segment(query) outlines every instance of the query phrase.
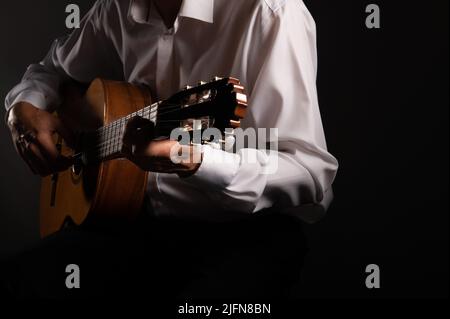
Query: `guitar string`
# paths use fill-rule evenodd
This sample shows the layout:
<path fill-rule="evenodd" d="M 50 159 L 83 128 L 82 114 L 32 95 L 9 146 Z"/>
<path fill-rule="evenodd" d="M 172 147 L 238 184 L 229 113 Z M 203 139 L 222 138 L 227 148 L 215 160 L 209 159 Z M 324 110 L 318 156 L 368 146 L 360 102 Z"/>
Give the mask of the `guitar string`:
<path fill-rule="evenodd" d="M 120 147 L 122 143 L 121 138 L 123 131 L 128 120 L 143 114 L 143 117 L 150 117 L 152 113 L 156 112 L 155 108 L 161 105 L 161 103 L 157 103 L 151 107 L 152 109 L 148 107 L 129 115 L 124 118 L 114 122 L 107 126 L 102 128 L 104 131 L 100 135 L 101 140 L 106 138 L 104 137 L 108 137 L 108 139 L 97 145 L 93 147 L 86 150 L 85 152 L 95 152 L 95 156 L 105 157 L 113 155 L 115 153 L 120 151 Z M 165 110 L 158 115 L 161 116 L 175 112 L 181 109 L 179 104 L 173 104 L 174 106 L 169 105 L 162 110 Z M 157 123 L 178 122 L 184 121 L 181 119 L 179 120 L 174 120 L 160 121 Z M 116 129 L 120 129 L 119 133 Z"/>
<path fill-rule="evenodd" d="M 99 148 L 95 150 L 91 150 L 90 153 L 85 153 L 88 154 L 90 158 L 91 157 L 93 156 L 94 158 L 99 159 L 104 159 L 108 157 L 117 154 L 119 154 L 124 150 L 122 149 L 123 145 L 123 141 L 121 140 L 116 140 L 115 142 L 101 148 Z M 166 128 L 171 128 L 174 126 L 170 126 Z"/>
<path fill-rule="evenodd" d="M 125 117 L 110 123 L 98 129 L 96 132 L 100 135 L 108 130 L 118 124 L 123 124 L 123 121 L 126 121 L 137 116 L 140 114 L 146 115 L 144 114 L 149 113 L 149 116 L 153 113 L 157 111 L 156 108 L 162 104 L 160 103 L 156 103 L 151 106 L 148 106 L 143 109 L 128 115 Z M 169 104 L 167 108 L 169 109 L 181 106 L 179 105 L 173 104 Z"/>
<path fill-rule="evenodd" d="M 160 102 L 154 104 L 151 106 L 144 108 L 125 117 L 108 124 L 108 125 L 104 126 L 96 131 L 98 136 L 102 137 L 107 134 L 112 130 L 125 124 L 128 120 L 140 115 L 149 119 L 152 114 L 158 110 L 155 109 L 163 104 Z M 165 104 L 163 110 L 159 115 L 164 115 L 172 112 L 173 109 L 177 110 L 181 109 L 181 104 Z"/>
<path fill-rule="evenodd" d="M 139 115 L 139 113 L 140 113 L 144 114 L 150 111 L 150 115 L 157 108 L 162 105 L 166 106 L 165 107 L 164 110 L 166 111 L 171 109 L 172 108 L 180 108 L 180 104 L 163 104 L 165 103 L 161 101 L 156 103 L 155 103 L 144 108 L 143 109 L 129 115 L 124 119 L 127 120 Z M 102 128 L 98 129 L 98 135 L 101 136 L 104 134 L 109 134 L 108 129 L 114 129 L 116 126 L 124 124 L 119 120 L 108 124 L 108 125 L 102 127 Z M 202 98 L 197 98 L 197 105 L 200 101 L 201 103 Z M 198 97 L 198 92 L 197 95 Z"/>
<path fill-rule="evenodd" d="M 114 144 L 110 142 L 115 141 L 120 138 L 123 133 L 123 131 L 128 120 L 141 114 L 145 116 L 144 112 L 138 112 L 132 115 L 135 116 L 128 116 L 124 119 L 120 121 L 113 127 L 109 127 L 108 131 L 99 137 L 105 139 L 106 137 L 109 139 L 104 140 L 103 143 L 98 144 L 92 148 L 86 150 L 88 151 L 96 150 L 103 151 L 105 147 L 108 152 L 108 148 L 112 148 L 118 145 L 117 143 Z M 160 116 L 172 113 L 179 110 L 179 104 L 175 110 L 160 113 Z M 118 135 L 117 129 L 121 129 L 120 130 L 121 135 Z M 167 122 L 162 120 L 157 123 L 162 123 Z M 148 114 L 148 115 L 150 120 L 150 114 Z M 178 121 L 180 122 L 183 120 L 181 119 Z"/>
<path fill-rule="evenodd" d="M 105 147 L 109 147 L 116 148 L 122 144 L 123 132 L 124 134 L 123 130 L 118 131 L 120 132 L 114 132 L 112 133 L 116 135 L 111 138 L 107 140 L 102 141 L 102 143 L 98 143 L 95 147 L 88 149 L 84 152 L 95 151 L 93 150 L 100 151 Z M 185 119 L 178 119 L 180 120 L 174 120 L 160 121 L 157 123 L 179 123 L 183 121 Z M 173 126 L 169 125 L 158 125 L 158 128 L 166 129 L 171 128 L 173 128 Z"/>
<path fill-rule="evenodd" d="M 137 116 L 141 113 L 144 114 L 150 112 L 150 114 L 154 112 L 159 106 L 164 105 L 164 111 L 169 111 L 174 108 L 176 109 L 180 109 L 181 104 L 166 104 L 163 102 L 157 102 L 138 111 L 127 116 L 123 119 L 119 119 L 97 130 L 102 134 L 107 130 L 114 127 L 116 125 L 121 125 L 123 120 L 127 120 Z M 197 100 L 197 104 L 201 102 L 206 102 L 200 98 L 198 99 Z"/>
<path fill-rule="evenodd" d="M 105 142 L 107 144 L 102 146 L 95 149 L 90 150 L 91 154 L 98 158 L 98 157 L 102 158 L 110 156 L 115 154 L 116 153 L 120 153 L 122 150 L 123 145 L 122 134 L 124 132 L 121 132 L 121 135 L 117 135 L 117 136 Z M 172 125 L 164 125 L 162 126 L 158 126 L 162 129 L 172 129 L 175 127 Z M 175 122 L 179 123 L 185 119 L 179 119 L 181 120 L 168 121 L 171 122 Z"/>
<path fill-rule="evenodd" d="M 96 156 L 106 157 L 120 151 L 120 147 L 122 144 L 122 138 L 126 125 L 130 119 L 140 116 L 147 119 L 151 120 L 155 112 L 158 112 L 161 105 L 164 105 L 163 111 L 157 115 L 161 116 L 175 112 L 183 108 L 180 104 L 165 104 L 161 101 L 146 107 L 123 118 L 115 121 L 96 130 L 96 136 L 103 142 L 98 143 L 94 146 L 87 149 L 83 152 L 95 152 Z M 167 120 L 165 121 L 158 121 L 158 123 L 180 122 L 183 120 Z M 158 126 L 161 128 L 170 127 L 172 126 L 167 125 L 165 126 Z M 198 104 L 201 99 L 199 99 Z"/>
<path fill-rule="evenodd" d="M 102 136 L 109 133 L 110 131 L 127 123 L 131 119 L 140 116 L 150 120 L 155 113 L 159 111 L 155 108 L 160 105 L 156 105 L 151 109 L 145 108 L 137 112 L 131 114 L 125 117 L 115 121 L 97 130 L 96 132 L 98 136 Z M 160 112 L 159 116 L 167 114 L 172 113 L 172 111 L 180 110 L 181 108 L 179 104 L 173 104 L 163 108 L 162 110 L 165 112 Z"/>
<path fill-rule="evenodd" d="M 97 130 L 97 134 L 100 138 L 104 138 L 109 135 L 111 131 L 115 131 L 118 127 L 120 128 L 124 125 L 124 121 L 127 121 L 132 118 L 141 115 L 145 117 L 146 113 L 150 113 L 148 114 L 149 120 L 153 112 L 160 106 L 164 104 L 164 111 L 169 111 L 174 108 L 176 109 L 180 109 L 180 104 L 166 104 L 160 101 L 144 108 L 143 109 L 129 115 L 123 119 L 118 120 L 111 123 Z M 201 98 L 199 98 L 197 103 L 201 102 Z M 159 115 L 163 115 L 162 113 Z"/>
<path fill-rule="evenodd" d="M 133 113 L 119 120 L 113 122 L 95 131 L 96 136 L 103 141 L 101 144 L 97 144 L 93 147 L 86 149 L 85 152 L 90 152 L 94 150 L 102 151 L 98 153 L 103 153 L 104 149 L 102 148 L 107 148 L 115 145 L 104 145 L 118 138 L 118 136 L 111 136 L 118 134 L 117 129 L 120 129 L 120 133 L 123 134 L 124 127 L 128 122 L 131 119 L 138 116 L 141 116 L 150 120 L 153 114 L 158 110 L 155 109 L 163 103 L 159 102 L 154 104 L 139 111 Z M 180 104 L 165 104 L 168 106 L 163 109 L 165 110 L 180 109 Z M 169 112 L 161 112 L 160 115 L 163 115 Z"/>
<path fill-rule="evenodd" d="M 119 120 L 113 122 L 97 131 L 97 136 L 103 143 L 98 143 L 92 148 L 85 151 L 88 152 L 95 151 L 96 155 L 107 156 L 112 152 L 113 153 L 117 151 L 118 145 L 118 141 L 119 137 L 123 135 L 123 131 L 125 130 L 125 126 L 129 119 L 139 116 L 146 118 L 151 119 L 153 111 L 158 105 L 158 103 L 149 108 L 145 108 L 139 111 L 133 113 Z"/>
<path fill-rule="evenodd" d="M 114 132 L 113 131 L 113 136 L 107 140 L 105 140 L 101 143 L 97 144 L 96 147 L 91 148 L 85 151 L 96 151 L 100 152 L 105 150 L 105 148 L 112 148 L 112 152 L 120 151 L 120 147 L 122 144 L 123 135 L 124 131 L 124 127 L 118 131 Z M 157 123 L 180 123 L 185 120 L 183 119 L 177 119 L 179 120 L 160 121 Z M 172 125 L 167 125 L 169 124 L 165 125 L 158 125 L 159 130 L 160 129 L 172 129 L 175 127 Z"/>
<path fill-rule="evenodd" d="M 169 111 L 172 109 L 181 109 L 181 104 L 167 104 L 163 102 L 157 102 L 140 110 L 128 115 L 124 118 L 115 121 L 98 129 L 98 131 L 106 130 L 118 122 L 120 122 L 124 120 L 130 119 L 139 115 L 139 113 L 145 114 L 146 113 L 150 112 L 150 114 L 156 111 L 157 111 L 158 106 L 159 108 L 162 104 L 164 106 L 163 110 L 165 111 Z M 203 102 L 199 98 L 197 104 L 201 102 Z"/>

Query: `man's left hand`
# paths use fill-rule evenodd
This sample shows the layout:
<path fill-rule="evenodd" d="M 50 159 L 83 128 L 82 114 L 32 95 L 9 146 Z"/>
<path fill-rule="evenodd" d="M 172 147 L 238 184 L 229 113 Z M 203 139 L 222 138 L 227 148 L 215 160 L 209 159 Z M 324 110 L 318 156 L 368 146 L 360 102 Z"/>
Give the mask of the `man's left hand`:
<path fill-rule="evenodd" d="M 170 173 L 177 174 L 181 177 L 187 177 L 193 175 L 199 168 L 201 164 L 201 155 L 195 153 L 197 148 L 190 146 L 184 146 L 173 140 L 168 140 L 154 141 L 154 123 L 141 117 L 137 117 L 130 120 L 127 124 L 123 140 L 123 152 L 126 157 L 142 169 L 148 171 L 162 173 Z M 174 155 L 183 154 L 187 154 L 182 160 L 172 161 Z M 196 157 L 200 160 L 195 161 Z"/>

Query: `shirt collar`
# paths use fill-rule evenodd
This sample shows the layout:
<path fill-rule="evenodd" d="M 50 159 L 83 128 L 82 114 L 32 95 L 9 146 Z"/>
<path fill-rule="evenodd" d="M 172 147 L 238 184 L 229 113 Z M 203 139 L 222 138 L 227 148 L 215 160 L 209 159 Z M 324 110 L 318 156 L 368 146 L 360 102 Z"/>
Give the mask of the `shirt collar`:
<path fill-rule="evenodd" d="M 190 18 L 202 21 L 209 23 L 213 23 L 214 19 L 214 0 L 184 0 L 180 9 L 179 16 L 187 17 Z"/>
<path fill-rule="evenodd" d="M 209 23 L 213 23 L 214 19 L 214 0 L 183 0 L 182 4 L 180 9 L 179 16 L 190 18 Z M 152 0 L 131 0 L 130 6 L 129 15 L 135 22 L 140 23 L 148 23 L 153 15 L 151 11 L 154 7 L 150 2 Z"/>

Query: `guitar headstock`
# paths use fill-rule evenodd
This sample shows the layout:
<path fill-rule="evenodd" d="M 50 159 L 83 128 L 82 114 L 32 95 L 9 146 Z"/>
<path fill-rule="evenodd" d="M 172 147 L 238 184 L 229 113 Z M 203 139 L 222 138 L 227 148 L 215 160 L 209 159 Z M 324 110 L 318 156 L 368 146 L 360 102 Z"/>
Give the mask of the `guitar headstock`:
<path fill-rule="evenodd" d="M 204 120 L 208 122 L 208 126 L 217 128 L 222 131 L 228 128 L 236 128 L 240 127 L 240 121 L 245 117 L 247 108 L 247 98 L 244 87 L 241 85 L 240 81 L 234 78 L 222 78 L 216 77 L 209 82 L 200 82 L 194 87 L 187 86 L 187 87 L 162 103 L 159 108 L 158 121 L 162 123 L 171 121 L 173 122 L 180 121 L 180 126 L 190 130 L 195 129 L 191 126 L 194 120 Z"/>

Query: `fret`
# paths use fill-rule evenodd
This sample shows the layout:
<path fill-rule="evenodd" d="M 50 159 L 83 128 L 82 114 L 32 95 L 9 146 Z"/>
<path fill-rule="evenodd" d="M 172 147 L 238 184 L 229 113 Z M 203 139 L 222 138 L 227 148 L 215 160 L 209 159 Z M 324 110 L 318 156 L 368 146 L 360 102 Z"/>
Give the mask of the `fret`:
<path fill-rule="evenodd" d="M 114 154 L 115 153 L 116 143 L 117 136 L 116 135 L 116 126 L 115 124 L 112 128 L 112 132 L 111 145 L 110 154 L 109 154 L 110 156 Z"/>
<path fill-rule="evenodd" d="M 156 123 L 158 109 L 162 102 L 158 102 L 141 109 L 100 128 L 93 135 L 93 140 L 90 140 L 86 154 L 90 159 L 102 161 L 113 155 L 120 153 L 122 150 L 123 144 L 122 140 L 128 121 L 138 116 Z"/>
<path fill-rule="evenodd" d="M 103 158 L 104 154 L 103 155 L 104 149 L 104 143 L 105 139 L 106 129 L 104 128 L 101 133 L 99 139 L 99 145 L 96 153 L 97 153 L 98 158 L 101 159 Z"/>
<path fill-rule="evenodd" d="M 123 136 L 125 132 L 125 125 L 127 125 L 123 122 L 120 122 L 119 127 L 119 131 L 120 139 L 118 148 L 118 152 L 121 152 L 123 147 Z"/>
<path fill-rule="evenodd" d="M 108 155 L 112 155 L 115 154 L 116 150 L 116 143 L 117 139 L 116 128 L 116 124 L 114 124 L 113 128 L 112 126 L 112 130 L 111 147 L 111 153 Z"/>
<path fill-rule="evenodd" d="M 119 120 L 117 127 L 118 140 L 117 145 L 117 152 L 120 153 L 122 148 L 122 141 L 123 137 L 122 128 L 122 124 Z"/>
<path fill-rule="evenodd" d="M 108 127 L 107 130 L 106 146 L 105 151 L 105 158 L 109 156 L 110 148 L 110 140 L 112 136 L 110 127 Z"/>
<path fill-rule="evenodd" d="M 106 147 L 107 135 L 108 131 L 106 126 L 105 129 L 102 135 L 101 145 L 100 149 L 100 153 L 101 159 L 105 158 L 106 152 Z"/>
<path fill-rule="evenodd" d="M 102 152 L 102 158 L 106 158 L 107 154 L 108 141 L 109 135 L 109 131 L 108 127 L 105 127 L 105 131 L 104 140 L 102 147 L 103 151 Z"/>
<path fill-rule="evenodd" d="M 111 131 L 112 131 L 111 134 L 112 135 L 111 140 L 110 156 L 114 154 L 115 153 L 115 149 L 116 139 L 117 138 L 115 129 L 116 125 L 112 126 Z"/>
<path fill-rule="evenodd" d="M 114 147 L 114 154 L 117 154 L 118 152 L 118 144 L 120 140 L 120 138 L 118 130 L 118 124 L 116 124 L 115 127 L 114 132 L 115 130 Z"/>
<path fill-rule="evenodd" d="M 144 118 L 148 120 L 150 120 L 150 110 L 149 108 L 145 108 L 144 111 Z"/>
<path fill-rule="evenodd" d="M 117 127 L 118 133 L 118 139 L 117 148 L 117 152 L 120 153 L 122 148 L 122 138 L 123 140 L 122 126 L 121 122 L 119 122 Z"/>
<path fill-rule="evenodd" d="M 118 139 L 117 134 L 117 124 L 115 123 L 113 127 L 113 131 L 112 146 L 112 154 L 109 155 L 111 155 L 116 153 L 117 151 L 117 143 Z"/>
<path fill-rule="evenodd" d="M 105 155 L 104 151 L 105 153 L 106 141 L 106 137 L 107 131 L 106 127 L 105 127 L 101 135 L 100 141 L 99 154 L 99 158 L 102 159 L 103 159 Z"/>

